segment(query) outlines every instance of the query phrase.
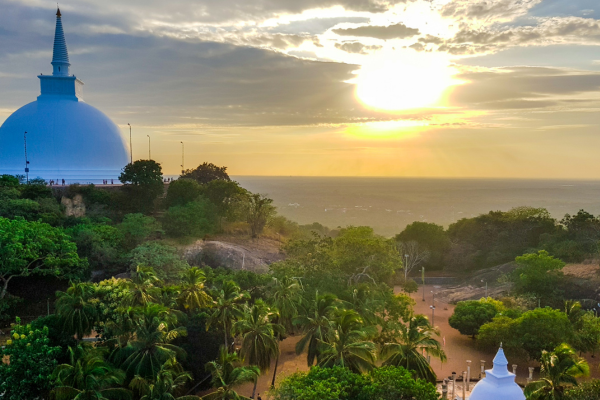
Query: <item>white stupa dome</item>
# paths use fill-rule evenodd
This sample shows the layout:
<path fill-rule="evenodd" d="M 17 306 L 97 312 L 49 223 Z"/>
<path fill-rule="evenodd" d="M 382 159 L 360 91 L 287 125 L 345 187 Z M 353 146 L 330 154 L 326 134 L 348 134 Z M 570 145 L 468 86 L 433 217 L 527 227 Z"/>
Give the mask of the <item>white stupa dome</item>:
<path fill-rule="evenodd" d="M 13 113 L 0 127 L 0 174 L 23 174 L 28 166 L 30 178 L 41 177 L 45 179 L 65 179 L 71 182 L 92 182 L 104 179 L 116 179 L 125 165 L 130 161 L 118 127 L 102 112 L 82 101 L 81 96 L 83 82 L 68 73 L 70 65 L 62 25 L 60 9 L 57 14 L 52 64 L 54 69 L 52 75 L 40 75 L 41 93 L 37 100 L 22 107 Z"/>
<path fill-rule="evenodd" d="M 508 372 L 508 362 L 505 356 L 502 348 L 500 348 L 493 361 L 493 370 L 486 370 L 486 376 L 476 384 L 471 393 L 469 400 L 525 400 L 525 396 L 522 390 L 515 381 L 515 374 Z"/>

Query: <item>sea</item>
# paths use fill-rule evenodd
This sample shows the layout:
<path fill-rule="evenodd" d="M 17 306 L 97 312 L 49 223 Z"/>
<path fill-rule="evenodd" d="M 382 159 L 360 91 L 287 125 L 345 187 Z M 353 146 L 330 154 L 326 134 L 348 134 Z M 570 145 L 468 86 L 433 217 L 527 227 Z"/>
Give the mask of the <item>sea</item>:
<path fill-rule="evenodd" d="M 485 179 L 389 178 L 357 177 L 291 177 L 233 176 L 234 180 L 250 191 L 264 194 L 272 198 L 280 214 L 293 221 L 303 224 L 318 222 L 330 228 L 353 226 L 371 226 L 378 234 L 390 237 L 400 232 L 409 224 L 415 221 L 433 222 L 446 227 L 459 219 L 472 217 L 491 211 L 506 211 L 519 206 L 544 207 L 556 218 L 561 219 L 566 213 L 573 214 L 582 209 L 596 215 L 600 214 L 600 181 L 566 180 Z"/>

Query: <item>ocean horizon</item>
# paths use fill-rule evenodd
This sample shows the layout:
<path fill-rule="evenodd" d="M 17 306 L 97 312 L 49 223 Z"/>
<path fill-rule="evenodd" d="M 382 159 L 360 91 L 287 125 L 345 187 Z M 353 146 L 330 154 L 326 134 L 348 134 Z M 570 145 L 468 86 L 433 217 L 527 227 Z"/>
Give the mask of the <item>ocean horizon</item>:
<path fill-rule="evenodd" d="M 455 178 L 337 177 L 231 176 L 246 189 L 267 195 L 272 198 L 280 214 L 293 221 L 303 224 L 318 222 L 331 228 L 354 226 L 370 226 L 379 234 L 392 237 L 414 221 L 433 222 L 445 227 L 462 218 L 469 218 L 492 211 L 507 211 L 517 206 L 545 207 L 554 218 L 561 219 L 566 214 L 572 214 L 583 209 L 595 215 L 600 214 L 600 180 L 556 179 Z"/>

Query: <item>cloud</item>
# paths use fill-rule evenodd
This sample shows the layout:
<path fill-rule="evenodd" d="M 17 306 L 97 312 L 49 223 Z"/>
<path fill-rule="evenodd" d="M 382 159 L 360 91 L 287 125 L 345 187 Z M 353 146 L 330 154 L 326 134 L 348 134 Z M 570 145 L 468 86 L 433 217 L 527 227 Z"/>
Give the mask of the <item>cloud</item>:
<path fill-rule="evenodd" d="M 372 51 L 380 50 L 383 46 L 373 45 L 365 45 L 359 42 L 346 42 L 344 43 L 335 43 L 335 47 L 341 50 L 350 53 L 363 54 L 368 54 Z"/>
<path fill-rule="evenodd" d="M 474 29 L 465 28 L 458 31 L 453 38 L 445 41 L 437 50 L 456 55 L 470 55 L 482 53 L 493 53 L 509 47 L 531 45 L 544 46 L 562 44 L 578 44 L 583 45 L 595 44 L 600 45 L 600 21 L 588 18 L 570 17 L 556 17 L 552 18 L 539 18 L 536 25 L 497 28 L 489 27 Z"/>
<path fill-rule="evenodd" d="M 468 83 L 455 87 L 449 97 L 450 105 L 466 107 L 474 109 L 540 109 L 560 106 L 566 109 L 573 107 L 586 107 L 586 103 L 594 103 L 594 107 L 598 106 L 595 100 L 589 100 L 589 95 L 596 96 L 600 95 L 600 73 L 588 71 L 578 71 L 556 68 L 530 67 L 503 68 L 466 70 L 456 77 Z"/>
<path fill-rule="evenodd" d="M 442 16 L 459 20 L 468 20 L 498 22 L 502 22 L 511 21 L 518 17 L 525 15 L 533 7 L 542 2 L 542 0 L 455 0 L 448 3 L 441 8 L 441 12 Z"/>
<path fill-rule="evenodd" d="M 370 37 L 384 40 L 393 39 L 400 39 L 412 37 L 419 34 L 419 30 L 415 28 L 411 28 L 401 23 L 387 26 L 376 26 L 370 25 L 354 28 L 338 29 L 334 29 L 333 32 L 339 35 L 346 36 L 366 37 Z"/>

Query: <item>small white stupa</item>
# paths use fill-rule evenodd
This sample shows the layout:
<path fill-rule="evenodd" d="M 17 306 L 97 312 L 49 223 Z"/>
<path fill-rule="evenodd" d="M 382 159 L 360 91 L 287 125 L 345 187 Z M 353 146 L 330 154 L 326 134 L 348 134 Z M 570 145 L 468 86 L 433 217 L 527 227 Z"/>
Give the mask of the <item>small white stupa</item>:
<path fill-rule="evenodd" d="M 493 369 L 486 371 L 486 376 L 476 384 L 471 393 L 469 400 L 525 400 L 525 396 L 522 390 L 515 381 L 515 374 L 509 372 L 507 367 L 508 363 L 501 346 L 493 361 Z"/>

